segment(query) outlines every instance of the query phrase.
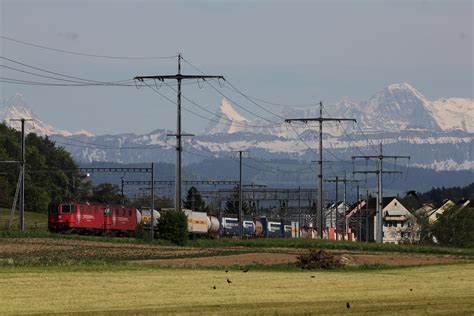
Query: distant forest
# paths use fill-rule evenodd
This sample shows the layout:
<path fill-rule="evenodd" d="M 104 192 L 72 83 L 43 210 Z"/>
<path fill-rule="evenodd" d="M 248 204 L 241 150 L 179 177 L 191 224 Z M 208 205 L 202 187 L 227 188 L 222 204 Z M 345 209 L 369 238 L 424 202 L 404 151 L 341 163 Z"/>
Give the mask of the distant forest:
<path fill-rule="evenodd" d="M 445 200 L 449 199 L 456 203 L 457 202 L 463 199 L 468 199 L 474 203 L 474 182 L 469 185 L 464 187 L 453 187 L 447 188 L 443 187 L 439 188 L 434 188 L 427 192 L 418 194 L 418 199 L 423 203 L 431 203 L 437 206 L 441 205 Z"/>
<path fill-rule="evenodd" d="M 411 210 L 414 210 L 426 204 L 431 204 L 435 207 L 439 207 L 447 200 L 451 200 L 456 203 L 462 200 L 467 199 L 471 201 L 471 207 L 474 207 L 474 182 L 464 187 L 451 187 L 447 188 L 443 187 L 439 188 L 434 188 L 427 192 L 423 193 L 408 194 L 403 200 L 404 204 Z"/>

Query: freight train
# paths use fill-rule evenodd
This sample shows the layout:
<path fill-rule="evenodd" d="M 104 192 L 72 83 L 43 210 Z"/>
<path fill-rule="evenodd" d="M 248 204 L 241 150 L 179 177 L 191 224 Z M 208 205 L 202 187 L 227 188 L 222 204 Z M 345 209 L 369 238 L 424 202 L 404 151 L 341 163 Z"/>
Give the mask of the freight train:
<path fill-rule="evenodd" d="M 99 235 L 132 236 L 139 225 L 149 230 L 151 225 L 151 209 L 147 208 L 140 209 L 118 205 L 104 205 L 86 202 L 69 201 L 60 203 L 51 204 L 49 208 L 48 221 L 48 227 L 51 232 L 72 233 Z M 214 216 L 206 213 L 189 210 L 183 210 L 187 216 L 189 234 L 194 237 L 198 236 L 213 237 L 226 236 L 230 237 L 239 235 L 239 225 L 237 217 L 227 216 Z M 243 235 L 247 237 L 297 237 L 298 227 L 298 222 L 284 222 L 280 220 L 271 220 L 265 217 L 247 218 L 243 218 Z M 153 210 L 153 227 L 157 227 L 161 212 L 165 212 L 171 209 L 163 209 L 161 210 Z"/>

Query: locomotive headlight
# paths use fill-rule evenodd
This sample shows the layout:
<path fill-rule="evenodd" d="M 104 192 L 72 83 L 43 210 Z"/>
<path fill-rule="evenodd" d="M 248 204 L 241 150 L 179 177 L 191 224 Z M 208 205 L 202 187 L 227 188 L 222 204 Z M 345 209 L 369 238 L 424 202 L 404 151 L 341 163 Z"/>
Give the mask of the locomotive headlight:
<path fill-rule="evenodd" d="M 61 219 L 61 215 L 58 215 L 58 219 L 60 220 Z"/>

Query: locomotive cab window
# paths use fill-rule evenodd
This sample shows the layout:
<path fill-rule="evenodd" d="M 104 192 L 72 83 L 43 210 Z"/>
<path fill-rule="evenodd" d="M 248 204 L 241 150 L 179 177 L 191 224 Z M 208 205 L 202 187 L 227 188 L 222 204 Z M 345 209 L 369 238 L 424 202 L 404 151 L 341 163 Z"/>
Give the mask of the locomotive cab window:
<path fill-rule="evenodd" d="M 94 210 L 95 214 L 98 214 L 99 211 L 97 206 L 96 208 L 95 206 Z"/>
<path fill-rule="evenodd" d="M 115 209 L 115 215 L 118 216 L 119 214 L 119 209 Z"/>
<path fill-rule="evenodd" d="M 62 205 L 61 208 L 61 213 L 66 214 L 71 213 L 71 205 Z"/>
<path fill-rule="evenodd" d="M 130 208 L 128 211 L 128 216 L 131 217 L 132 215 L 132 211 Z"/>
<path fill-rule="evenodd" d="M 92 208 L 93 207 L 89 206 L 88 207 L 87 213 L 90 214 L 92 213 Z"/>
<path fill-rule="evenodd" d="M 49 209 L 49 213 L 52 214 L 57 214 L 58 212 L 58 205 L 50 205 Z"/>
<path fill-rule="evenodd" d="M 126 216 L 126 209 L 122 209 L 122 216 Z"/>
<path fill-rule="evenodd" d="M 105 216 L 110 215 L 111 212 L 109 208 L 105 208 L 104 211 L 104 215 L 107 215 Z"/>
<path fill-rule="evenodd" d="M 80 207 L 80 213 L 84 213 L 85 212 L 85 208 L 82 204 Z"/>

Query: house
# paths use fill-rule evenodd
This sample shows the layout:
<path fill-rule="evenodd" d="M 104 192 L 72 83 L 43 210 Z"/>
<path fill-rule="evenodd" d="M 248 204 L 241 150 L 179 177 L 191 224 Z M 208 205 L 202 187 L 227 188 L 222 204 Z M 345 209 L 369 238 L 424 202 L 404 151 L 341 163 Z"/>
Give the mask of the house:
<path fill-rule="evenodd" d="M 470 200 L 466 199 L 461 199 L 458 203 L 454 203 L 452 200 L 448 200 L 443 203 L 443 205 L 436 209 L 431 212 L 428 216 L 428 220 L 430 224 L 434 224 L 443 213 L 453 208 L 453 207 L 457 207 L 459 211 L 470 205 Z"/>
<path fill-rule="evenodd" d="M 338 203 L 333 203 L 327 206 L 326 210 L 325 223 L 324 221 L 325 227 L 323 234 L 325 239 L 334 240 L 349 240 L 345 233 L 346 222 L 346 214 L 349 208 L 350 207 L 342 202 L 336 202 Z"/>
<path fill-rule="evenodd" d="M 345 217 L 345 221 L 347 240 L 354 241 L 367 241 L 367 237 L 368 225 L 369 212 L 367 207 L 368 205 L 367 200 L 359 200 L 350 206 L 347 213 Z"/>
<path fill-rule="evenodd" d="M 455 203 L 451 200 L 447 200 L 438 208 L 433 210 L 428 216 L 428 220 L 429 224 L 431 224 L 435 223 L 442 214 L 446 211 L 450 209 L 455 206 Z"/>
<path fill-rule="evenodd" d="M 434 210 L 435 208 L 433 204 L 429 203 L 425 203 L 425 204 L 416 210 L 415 209 L 414 214 L 418 216 L 422 216 L 426 217 L 430 215 Z"/>
<path fill-rule="evenodd" d="M 386 206 L 385 204 L 382 211 L 383 217 L 383 243 L 387 243 L 396 244 L 413 242 L 419 240 L 419 227 L 413 214 L 406 208 L 403 205 L 397 198 L 393 198 Z"/>
<path fill-rule="evenodd" d="M 402 203 L 395 197 L 384 197 L 382 202 L 383 230 L 383 242 L 397 244 L 407 242 L 412 242 L 418 240 L 418 226 L 416 223 L 416 219 Z M 354 234 L 356 240 L 365 241 L 374 241 L 377 223 L 376 214 L 377 198 L 369 198 L 368 204 L 365 199 L 358 202 L 353 205 L 347 216 L 350 232 Z"/>

